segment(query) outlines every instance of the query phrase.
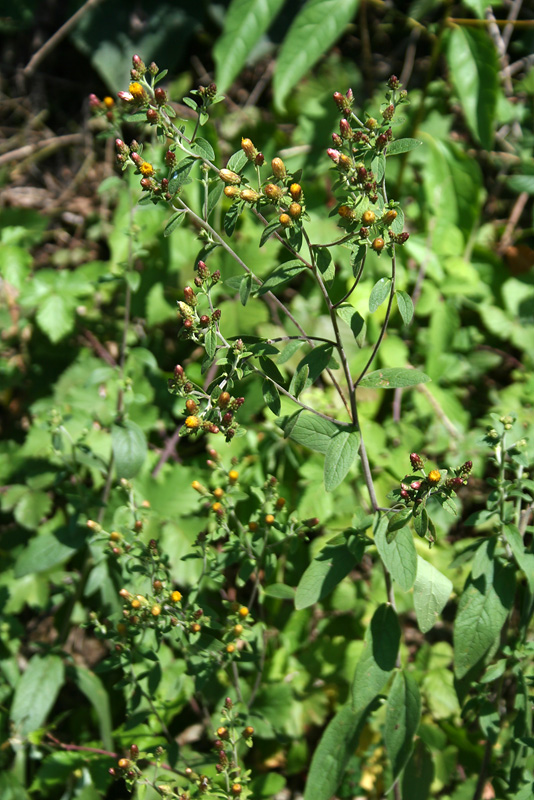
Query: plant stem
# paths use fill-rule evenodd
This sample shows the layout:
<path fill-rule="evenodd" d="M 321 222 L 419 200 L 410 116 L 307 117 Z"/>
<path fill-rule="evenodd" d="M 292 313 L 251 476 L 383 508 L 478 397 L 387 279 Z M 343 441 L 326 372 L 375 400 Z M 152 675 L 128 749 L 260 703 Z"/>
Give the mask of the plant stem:
<path fill-rule="evenodd" d="M 354 389 L 358 386 L 364 377 L 377 354 L 387 329 L 390 317 L 394 294 L 395 294 L 396 264 L 395 254 L 393 254 L 392 259 L 391 284 L 390 294 L 386 311 L 386 315 L 378 339 L 368 360 L 360 375 L 354 384 Z"/>

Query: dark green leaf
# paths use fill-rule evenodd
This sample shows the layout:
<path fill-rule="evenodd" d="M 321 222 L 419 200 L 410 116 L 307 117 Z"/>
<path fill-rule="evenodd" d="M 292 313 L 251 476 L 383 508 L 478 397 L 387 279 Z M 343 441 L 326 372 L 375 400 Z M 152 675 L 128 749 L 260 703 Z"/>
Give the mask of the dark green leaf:
<path fill-rule="evenodd" d="M 352 706 L 355 711 L 359 711 L 365 708 L 379 695 L 392 672 L 395 667 L 400 641 L 400 625 L 395 611 L 390 605 L 382 604 L 375 612 L 365 634 L 364 649 L 357 664 L 352 685 Z"/>
<path fill-rule="evenodd" d="M 206 139 L 199 137 L 190 145 L 191 150 L 192 150 L 206 160 L 211 161 L 215 160 L 215 154 L 213 149 L 210 143 Z"/>
<path fill-rule="evenodd" d="M 139 471 L 144 463 L 147 452 L 147 444 L 145 435 L 138 425 L 128 419 L 120 425 L 112 425 L 112 446 L 115 463 L 116 472 L 118 477 L 128 479 L 134 477 Z"/>
<path fill-rule="evenodd" d="M 357 276 L 360 270 L 365 259 L 367 253 L 367 249 L 365 245 L 361 245 L 351 254 L 351 265 L 354 278 Z"/>
<path fill-rule="evenodd" d="M 346 0 L 341 4 L 336 0 L 309 0 L 298 13 L 285 37 L 277 59 L 273 81 L 276 105 L 283 109 L 285 100 L 291 90 L 329 48 L 343 32 L 345 28 L 352 20 L 356 12 L 359 0 Z"/>
<path fill-rule="evenodd" d="M 238 149 L 230 158 L 226 166 L 226 168 L 237 173 L 240 173 L 248 163 L 248 159 L 246 155 L 242 149 Z"/>
<path fill-rule="evenodd" d="M 205 347 L 207 355 L 211 359 L 213 358 L 216 352 L 217 348 L 217 334 L 215 328 L 211 327 L 213 328 L 209 328 L 205 335 L 204 342 Z"/>
<path fill-rule="evenodd" d="M 344 705 L 328 725 L 314 753 L 308 776 L 304 793 L 304 800 L 331 800 L 342 780 L 346 767 L 356 748 L 366 717 L 367 707 L 355 712 L 349 705 Z"/>
<path fill-rule="evenodd" d="M 341 484 L 349 471 L 358 454 L 360 439 L 357 431 L 340 430 L 336 435 L 331 438 L 325 455 L 324 474 L 324 482 L 326 491 L 332 491 Z"/>
<path fill-rule="evenodd" d="M 221 180 L 216 180 L 210 187 L 208 192 L 207 211 L 207 218 L 208 220 L 216 207 L 223 193 L 224 189 L 224 185 Z"/>
<path fill-rule="evenodd" d="M 301 363 L 294 374 L 290 386 L 289 391 L 294 397 L 298 398 L 301 393 L 307 386 L 311 385 L 311 381 L 309 381 L 309 373 L 310 371 L 309 364 L 305 362 L 301 362 Z"/>
<path fill-rule="evenodd" d="M 278 390 L 274 384 L 269 380 L 267 379 L 262 382 L 262 392 L 264 400 L 269 409 L 277 416 L 279 416 L 281 409 L 281 402 Z"/>
<path fill-rule="evenodd" d="M 105 688 L 100 679 L 95 673 L 83 666 L 74 664 L 71 668 L 74 675 L 74 679 L 80 690 L 89 700 L 95 709 L 98 721 L 101 738 L 105 748 L 112 749 L 113 746 L 111 733 L 112 729 L 112 723 L 110 709 L 109 698 Z"/>
<path fill-rule="evenodd" d="M 486 150 L 490 150 L 493 144 L 496 108 L 499 91 L 499 63 L 496 48 L 486 30 L 457 26 L 448 33 L 447 60 L 453 85 L 458 96 L 470 131 Z"/>
<path fill-rule="evenodd" d="M 166 237 L 168 236 L 184 221 L 186 212 L 181 210 L 176 212 L 170 217 L 165 226 L 163 235 Z"/>
<path fill-rule="evenodd" d="M 426 633 L 433 627 L 451 595 L 453 587 L 451 581 L 431 564 L 417 555 L 417 571 L 413 594 L 415 610 L 418 624 L 422 633 Z"/>
<path fill-rule="evenodd" d="M 330 252 L 327 248 L 316 247 L 316 261 L 317 267 L 321 273 L 324 281 L 327 286 L 330 286 L 335 276 L 335 263 Z"/>
<path fill-rule="evenodd" d="M 496 640 L 513 604 L 515 585 L 514 569 L 495 563 L 493 582 L 489 581 L 485 575 L 481 575 L 475 580 L 469 578 L 461 598 L 454 626 L 454 666 L 456 677 L 462 678 L 481 661 Z"/>
<path fill-rule="evenodd" d="M 388 522 L 387 517 L 382 517 L 375 531 L 374 539 L 380 556 L 393 578 L 404 591 L 408 591 L 414 585 L 417 569 L 417 556 L 411 530 L 407 527 L 400 529 L 391 541 L 388 541 L 387 530 Z"/>
<path fill-rule="evenodd" d="M 397 139 L 387 146 L 387 150 L 386 152 L 388 156 L 404 153 L 418 148 L 423 143 L 419 140 L 410 138 Z"/>
<path fill-rule="evenodd" d="M 414 386 L 422 383 L 426 383 L 431 380 L 428 375 L 420 371 L 414 369 L 396 368 L 384 368 L 367 374 L 361 381 L 359 386 L 369 388 L 385 388 L 390 389 L 408 387 Z"/>
<path fill-rule="evenodd" d="M 404 670 L 400 670 L 396 675 L 387 700 L 385 732 L 385 742 L 392 769 L 392 778 L 394 782 L 408 761 L 413 747 L 413 738 L 419 726 L 421 715 L 421 701 L 418 686 L 413 676 Z"/>
<path fill-rule="evenodd" d="M 227 235 L 231 236 L 233 233 L 237 224 L 239 217 L 242 212 L 243 208 L 243 202 L 235 202 L 225 214 L 223 223 L 224 229 Z"/>
<path fill-rule="evenodd" d="M 303 389 L 310 387 L 329 365 L 333 349 L 332 345 L 326 344 L 322 344 L 310 351 L 301 361 L 298 365 L 290 385 L 290 393 L 297 397 Z M 303 380 L 304 371 L 307 374 Z M 300 389 L 296 393 L 296 387 Z"/>
<path fill-rule="evenodd" d="M 261 234 L 259 246 L 261 248 L 274 232 L 280 228 L 280 223 L 277 217 L 270 222 L 266 225 Z"/>
<path fill-rule="evenodd" d="M 43 533 L 32 539 L 28 546 L 20 553 L 15 565 L 15 578 L 19 578 L 29 574 L 44 572 L 61 564 L 74 555 L 83 545 L 86 539 L 86 532 L 81 527 L 70 530 L 66 527 L 61 527 L 50 533 Z"/>
<path fill-rule="evenodd" d="M 405 768 L 402 778 L 402 796 L 411 800 L 427 800 L 431 797 L 430 790 L 431 785 L 434 779 L 434 759 L 421 739 L 418 739 L 415 743 L 414 749 L 410 758 Z"/>
<path fill-rule="evenodd" d="M 256 44 L 272 22 L 285 0 L 232 0 L 225 17 L 223 33 L 217 41 L 213 53 L 216 66 L 216 82 L 219 90 L 225 91 L 242 69 Z"/>
<path fill-rule="evenodd" d="M 259 364 L 262 371 L 266 375 L 274 381 L 279 384 L 283 386 L 285 382 L 284 377 L 274 362 L 269 358 L 265 356 L 261 355 L 259 358 Z"/>
<path fill-rule="evenodd" d="M 390 293 L 391 279 L 383 276 L 374 286 L 369 297 L 369 309 L 370 313 L 374 313 L 377 309 L 386 299 Z"/>
<path fill-rule="evenodd" d="M 303 574 L 298 585 L 295 597 L 295 606 L 298 610 L 309 607 L 331 593 L 336 586 L 346 577 L 356 563 L 355 557 L 345 545 L 335 547 L 327 545 L 313 560 Z"/>
<path fill-rule="evenodd" d="M 413 303 L 410 295 L 403 291 L 396 291 L 395 295 L 399 312 L 405 325 L 409 325 L 413 319 L 414 309 Z"/>
<path fill-rule="evenodd" d="M 321 453 L 326 454 L 331 439 L 339 430 L 334 423 L 310 413 L 301 412 L 297 412 L 293 426 L 289 434 L 284 431 L 286 436 L 290 436 L 296 442 L 308 448 Z"/>
<path fill-rule="evenodd" d="M 239 290 L 240 300 L 242 305 L 245 306 L 247 304 L 252 286 L 252 275 L 247 273 L 241 280 Z"/>
<path fill-rule="evenodd" d="M 357 310 L 351 305 L 347 303 L 344 303 L 337 307 L 336 311 L 338 315 L 345 323 L 349 325 L 356 341 L 359 347 L 362 347 L 364 342 L 366 326 L 363 318 Z"/>
<path fill-rule="evenodd" d="M 24 737 L 44 724 L 48 715 L 54 704 L 60 689 L 64 682 L 64 667 L 61 658 L 56 655 L 49 655 L 42 657 L 34 655 L 29 662 L 24 673 L 17 685 L 10 714 L 10 718 L 18 735 Z"/>
<path fill-rule="evenodd" d="M 189 174 L 197 159 L 191 156 L 187 156 L 180 161 L 170 175 L 168 189 L 169 193 L 174 194 L 184 185 L 190 182 Z"/>
<path fill-rule="evenodd" d="M 293 260 L 283 264 L 279 267 L 275 269 L 258 290 L 258 295 L 262 295 L 269 291 L 274 291 L 282 285 L 290 281 L 297 275 L 306 269 L 305 265 L 298 260 Z"/>

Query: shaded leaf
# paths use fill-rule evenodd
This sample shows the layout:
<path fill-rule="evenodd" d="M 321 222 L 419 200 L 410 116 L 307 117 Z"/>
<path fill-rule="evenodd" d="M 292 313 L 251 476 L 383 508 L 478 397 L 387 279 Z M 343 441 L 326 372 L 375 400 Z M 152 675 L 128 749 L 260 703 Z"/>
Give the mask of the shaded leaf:
<path fill-rule="evenodd" d="M 43 725 L 54 704 L 60 689 L 64 682 L 64 667 L 61 658 L 56 655 L 49 655 L 42 657 L 36 655 L 31 658 L 25 671 L 17 685 L 10 713 L 10 718 L 20 736 L 26 736 Z"/>
<path fill-rule="evenodd" d="M 118 477 L 128 479 L 134 477 L 139 471 L 144 463 L 147 452 L 147 444 L 145 435 L 136 423 L 128 420 L 119 425 L 113 425 L 111 433 L 112 437 L 112 447 L 115 463 L 116 472 Z"/>
<path fill-rule="evenodd" d="M 453 586 L 451 581 L 431 564 L 417 555 L 417 572 L 414 587 L 414 604 L 418 624 L 422 633 L 428 632 L 434 625 L 447 602 L 451 594 Z"/>
<path fill-rule="evenodd" d="M 408 527 L 400 528 L 389 542 L 387 533 L 388 521 L 386 517 L 382 517 L 375 530 L 374 539 L 380 556 L 392 577 L 404 591 L 408 591 L 413 585 L 416 577 L 417 567 L 417 556 L 411 531 Z"/>
<path fill-rule="evenodd" d="M 93 706 L 97 716 L 101 738 L 105 748 L 112 749 L 113 746 L 111 733 L 112 729 L 112 724 L 109 700 L 108 694 L 101 680 L 95 673 L 83 666 L 76 664 L 69 668 L 73 671 L 75 681 L 79 689 L 86 696 Z"/>
<path fill-rule="evenodd" d="M 165 226 L 163 233 L 165 237 L 169 236 L 183 221 L 185 218 L 186 211 L 177 211 L 170 217 Z"/>
<path fill-rule="evenodd" d="M 385 734 L 385 744 L 392 767 L 393 781 L 398 777 L 408 760 L 413 748 L 413 738 L 419 726 L 421 715 L 421 702 L 419 690 L 417 683 L 412 675 L 404 670 L 400 670 L 396 675 L 387 700 Z"/>
<path fill-rule="evenodd" d="M 324 473 L 324 482 L 326 491 L 332 491 L 340 485 L 346 476 L 358 454 L 360 440 L 359 433 L 356 431 L 340 430 L 330 440 L 325 456 Z"/>
<path fill-rule="evenodd" d="M 365 708 L 379 695 L 392 672 L 395 667 L 400 641 L 401 632 L 396 612 L 390 605 L 382 604 L 377 608 L 367 629 L 365 635 L 363 652 L 357 664 L 352 685 L 352 706 L 355 711 L 359 711 Z"/>
<path fill-rule="evenodd" d="M 338 315 L 351 329 L 355 339 L 359 347 L 362 347 L 364 342 L 366 328 L 364 319 L 358 311 L 351 305 L 347 303 L 345 303 L 335 309 Z"/>
<path fill-rule="evenodd" d="M 345 578 L 358 561 L 346 545 L 332 546 L 326 545 L 307 567 L 298 584 L 295 597 L 295 606 L 297 610 L 309 607 L 332 592 L 335 587 Z"/>
<path fill-rule="evenodd" d="M 86 533 L 84 529 L 78 528 L 71 530 L 65 527 L 61 527 L 50 533 L 43 533 L 31 540 L 29 544 L 20 554 L 15 564 L 15 577 L 20 578 L 26 575 L 43 572 L 58 566 L 67 560 L 84 545 L 86 538 Z"/>

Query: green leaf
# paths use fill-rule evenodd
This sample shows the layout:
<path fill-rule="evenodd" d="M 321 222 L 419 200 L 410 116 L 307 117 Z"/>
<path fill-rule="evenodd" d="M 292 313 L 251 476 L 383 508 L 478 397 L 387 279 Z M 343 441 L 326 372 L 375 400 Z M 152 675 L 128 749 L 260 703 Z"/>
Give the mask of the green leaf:
<path fill-rule="evenodd" d="M 341 430 L 336 435 L 331 438 L 325 455 L 324 472 L 324 482 L 326 491 L 332 491 L 341 484 L 349 471 L 358 454 L 360 442 L 359 432 L 355 431 Z"/>
<path fill-rule="evenodd" d="M 422 141 L 412 138 L 402 138 L 394 141 L 387 146 L 386 155 L 388 156 L 395 155 L 411 151 L 419 147 L 422 143 Z"/>
<path fill-rule="evenodd" d="M 216 82 L 219 91 L 225 91 L 239 73 L 249 57 L 251 52 L 276 16 L 285 0 L 232 0 L 225 17 L 223 33 L 217 41 L 214 48 L 213 53 L 216 66 Z"/>
<path fill-rule="evenodd" d="M 497 51 L 488 33 L 483 30 L 458 26 L 450 31 L 447 46 L 447 60 L 452 81 L 464 113 L 467 124 L 472 134 L 486 150 L 490 150 L 493 144 L 496 108 L 499 91 L 499 65 Z"/>
<path fill-rule="evenodd" d="M 362 347 L 364 342 L 366 329 L 365 322 L 360 313 L 351 305 L 347 303 L 344 303 L 337 307 L 336 311 L 338 315 L 351 329 L 355 339 L 359 347 Z"/>
<path fill-rule="evenodd" d="M 413 319 L 414 311 L 413 303 L 410 295 L 403 291 L 396 291 L 395 295 L 399 312 L 405 325 L 409 325 Z"/>
<path fill-rule="evenodd" d="M 413 749 L 413 738 L 419 726 L 421 715 L 421 700 L 418 686 L 413 676 L 402 669 L 396 675 L 387 700 L 385 732 L 385 742 L 392 769 L 392 778 L 394 782 L 407 762 Z"/>
<path fill-rule="evenodd" d="M 383 604 L 377 608 L 367 629 L 365 635 L 363 652 L 357 664 L 352 685 L 352 706 L 355 711 L 359 711 L 367 707 L 380 693 L 396 665 L 396 661 L 399 648 L 401 631 L 396 611 L 389 605 Z"/>
<path fill-rule="evenodd" d="M 237 150 L 230 158 L 227 163 L 226 168 L 237 173 L 240 173 L 248 163 L 248 159 L 246 155 L 242 149 Z"/>
<path fill-rule="evenodd" d="M 359 0 L 346 0 L 341 4 L 336 0 L 309 0 L 298 13 L 285 37 L 277 59 L 273 81 L 276 104 L 281 110 L 290 91 L 311 68 L 322 55 L 326 53 L 352 20 L 359 4 Z"/>
<path fill-rule="evenodd" d="M 402 797 L 409 798 L 409 800 L 428 800 L 431 796 L 430 791 L 431 785 L 434 780 L 435 771 L 434 766 L 434 759 L 421 739 L 418 739 L 415 743 L 414 749 L 410 758 L 405 768 L 402 778 Z"/>
<path fill-rule="evenodd" d="M 417 556 L 411 530 L 407 527 L 401 528 L 389 542 L 387 533 L 388 521 L 387 517 L 382 516 L 376 528 L 374 538 L 379 554 L 386 567 L 394 579 L 405 592 L 411 589 L 415 581 L 417 570 Z"/>
<path fill-rule="evenodd" d="M 70 298 L 57 294 L 51 294 L 40 303 L 36 318 L 38 325 L 54 344 L 58 342 L 72 330 L 74 326 L 74 305 Z"/>
<path fill-rule="evenodd" d="M 298 365 L 292 379 L 289 390 L 296 398 L 305 389 L 310 387 L 321 374 L 328 366 L 331 359 L 333 347 L 328 344 L 322 344 L 310 351 L 301 361 Z"/>
<path fill-rule="evenodd" d="M 165 226 L 163 234 L 165 238 L 168 236 L 184 221 L 186 212 L 184 211 L 177 211 L 170 217 Z"/>
<path fill-rule="evenodd" d="M 205 335 L 204 342 L 205 348 L 207 354 L 210 359 L 214 357 L 217 349 L 217 334 L 215 328 L 209 328 Z"/>
<path fill-rule="evenodd" d="M 212 162 L 215 158 L 215 154 L 213 149 L 210 143 L 205 139 L 201 137 L 197 137 L 194 142 L 190 145 L 191 149 L 204 159 Z"/>
<path fill-rule="evenodd" d="M 370 313 L 374 313 L 377 309 L 386 299 L 390 293 L 391 279 L 383 276 L 374 286 L 369 297 L 369 309 Z"/>
<path fill-rule="evenodd" d="M 258 295 L 262 295 L 269 291 L 274 291 L 284 284 L 289 282 L 297 275 L 306 269 L 305 265 L 298 260 L 290 260 L 274 270 L 268 278 L 262 284 L 258 291 Z"/>
<path fill-rule="evenodd" d="M 390 389 L 408 387 L 428 382 L 432 379 L 427 375 L 419 370 L 402 368 L 386 368 L 369 373 L 363 378 L 359 384 L 360 387 L 373 388 L 385 388 Z"/>
<path fill-rule="evenodd" d="M 33 259 L 30 253 L 22 247 L 13 245 L 0 244 L 0 271 L 5 281 L 16 289 L 20 291 L 29 275 Z"/>
<path fill-rule="evenodd" d="M 331 593 L 336 586 L 342 581 L 358 561 L 346 545 L 338 546 L 330 546 L 326 545 L 307 567 L 300 580 L 295 594 L 295 606 L 297 610 L 309 607 Z"/>
<path fill-rule="evenodd" d="M 534 595 L 534 554 L 527 551 L 524 541 L 517 527 L 510 524 L 504 526 L 504 532 L 507 540 L 511 548 L 515 560 L 520 569 L 524 572 L 530 589 L 531 595 Z"/>
<path fill-rule="evenodd" d="M 291 587 L 281 583 L 275 583 L 268 586 L 264 588 L 264 594 L 270 597 L 277 598 L 277 599 L 294 600 L 295 598 L 295 590 L 291 588 Z"/>
<path fill-rule="evenodd" d="M 42 657 L 34 655 L 29 662 L 25 671 L 17 685 L 10 714 L 10 718 L 20 736 L 24 737 L 44 724 L 48 715 L 54 704 L 64 681 L 64 667 L 61 658 L 56 655 L 49 655 Z"/>
<path fill-rule="evenodd" d="M 331 800 L 342 780 L 346 767 L 356 748 L 366 719 L 367 707 L 356 712 L 347 704 L 341 708 L 327 726 L 314 753 L 308 775 L 304 792 L 304 800 Z"/>
<path fill-rule="evenodd" d="M 272 235 L 276 231 L 280 228 L 280 223 L 277 217 L 265 226 L 261 233 L 259 247 L 261 248 L 265 243 Z"/>
<path fill-rule="evenodd" d="M 71 530 L 66 527 L 61 527 L 50 533 L 43 533 L 32 539 L 27 547 L 20 553 L 15 564 L 15 578 L 20 578 L 26 575 L 43 572 L 53 568 L 66 561 L 85 544 L 86 532 L 82 527 Z"/>
<path fill-rule="evenodd" d="M 334 423 L 310 413 L 298 412 L 298 416 L 293 426 L 289 435 L 296 442 L 310 449 L 321 453 L 326 454 L 331 439 L 339 430 Z"/>
<path fill-rule="evenodd" d="M 226 213 L 224 217 L 223 224 L 224 229 L 227 235 L 231 236 L 233 233 L 237 224 L 239 217 L 242 212 L 244 206 L 242 202 L 235 202 Z"/>
<path fill-rule="evenodd" d="M 281 402 L 278 390 L 274 384 L 269 380 L 267 379 L 262 382 L 262 392 L 265 403 L 270 410 L 277 416 L 279 416 L 281 409 Z"/>
<path fill-rule="evenodd" d="M 489 581 L 486 575 L 481 575 L 475 580 L 469 578 L 461 598 L 454 626 L 454 668 L 456 676 L 461 679 L 482 660 L 497 638 L 513 604 L 515 588 L 515 576 L 513 568 L 503 566 L 495 562 L 493 582 Z"/>
<path fill-rule="evenodd" d="M 28 490 L 23 495 L 15 507 L 14 512 L 14 517 L 19 524 L 29 529 L 34 529 L 38 528 L 41 519 L 48 514 L 52 506 L 52 499 L 43 491 L 39 491 Z"/>
<path fill-rule="evenodd" d="M 86 696 L 93 706 L 97 716 L 101 738 L 105 748 L 112 749 L 113 745 L 111 732 L 112 730 L 112 724 L 109 700 L 108 694 L 100 678 L 92 671 L 80 665 L 73 665 L 69 670 L 73 670 L 74 680 L 81 692 Z"/>
<path fill-rule="evenodd" d="M 223 193 L 224 189 L 224 185 L 222 181 L 216 180 L 210 187 L 208 192 L 207 209 L 207 218 L 208 220 L 216 207 Z"/>
<path fill-rule="evenodd" d="M 134 477 L 139 471 L 144 463 L 147 452 L 147 444 L 145 435 L 138 425 L 131 421 L 127 420 L 120 425 L 113 425 L 111 433 L 112 435 L 112 447 L 115 463 L 116 472 L 118 477 L 128 479 Z"/>
<path fill-rule="evenodd" d="M 247 273 L 242 279 L 240 283 L 239 290 L 240 301 L 243 306 L 246 306 L 249 298 L 252 285 L 252 275 Z"/>
<path fill-rule="evenodd" d="M 434 625 L 452 593 L 452 582 L 431 564 L 417 555 L 417 571 L 413 594 L 415 610 L 418 624 L 422 633 L 427 633 Z"/>
<path fill-rule="evenodd" d="M 526 192 L 531 195 L 534 195 L 534 175 L 513 175 L 508 178 L 506 182 L 509 187 L 514 191 L 518 193 Z"/>
<path fill-rule="evenodd" d="M 168 190 L 169 194 L 174 194 L 184 185 L 191 182 L 189 178 L 189 175 L 197 159 L 191 156 L 185 156 L 176 166 L 172 172 L 169 179 Z"/>

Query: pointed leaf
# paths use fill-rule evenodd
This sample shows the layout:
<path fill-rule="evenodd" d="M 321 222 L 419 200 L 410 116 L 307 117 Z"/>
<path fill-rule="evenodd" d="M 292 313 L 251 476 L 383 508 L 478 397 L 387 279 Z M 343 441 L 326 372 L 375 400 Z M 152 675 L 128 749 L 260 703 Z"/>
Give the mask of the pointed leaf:
<path fill-rule="evenodd" d="M 165 226 L 163 234 L 165 238 L 166 237 L 170 236 L 173 231 L 184 221 L 186 212 L 184 211 L 177 211 L 170 217 Z"/>
<path fill-rule="evenodd" d="M 295 372 L 290 385 L 290 393 L 297 397 L 305 388 L 309 388 L 329 365 L 332 355 L 333 346 L 326 344 L 314 348 L 300 362 Z M 305 378 L 302 377 L 304 372 L 306 373 Z M 295 391 L 298 386 L 299 392 Z"/>
<path fill-rule="evenodd" d="M 298 260 L 291 260 L 276 268 L 262 284 L 258 291 L 259 297 L 269 291 L 274 291 L 284 284 L 289 282 L 296 276 L 306 269 L 305 265 Z"/>
<path fill-rule="evenodd" d="M 402 777 L 402 796 L 411 800 L 427 800 L 431 797 L 430 788 L 433 782 L 435 773 L 434 766 L 434 759 L 421 739 L 417 739 L 413 752 L 407 764 Z"/>
<path fill-rule="evenodd" d="M 105 748 L 112 749 L 113 746 L 111 733 L 112 729 L 112 724 L 109 700 L 108 694 L 100 678 L 92 671 L 80 665 L 73 665 L 72 669 L 74 674 L 74 679 L 80 690 L 89 700 L 95 709 L 98 720 L 100 735 Z"/>
<path fill-rule="evenodd" d="M 64 666 L 60 657 L 56 655 L 49 655 L 42 657 L 34 655 L 29 662 L 24 673 L 18 683 L 16 688 L 13 702 L 11 707 L 10 718 L 19 736 L 26 736 L 31 732 L 41 727 L 45 722 L 49 713 L 55 702 L 60 689 L 64 682 Z"/>
<path fill-rule="evenodd" d="M 112 426 L 112 447 L 115 463 L 115 467 L 118 477 L 128 479 L 134 477 L 139 471 L 144 463 L 147 452 L 147 444 L 145 435 L 138 425 L 128 420 L 121 425 L 116 425 Z"/>
<path fill-rule="evenodd" d="M 354 307 L 347 303 L 344 303 L 336 308 L 336 312 L 338 315 L 351 329 L 355 339 L 359 347 L 362 347 L 365 336 L 365 321 L 361 315 Z"/>
<path fill-rule="evenodd" d="M 355 431 L 342 430 L 331 438 L 325 455 L 324 474 L 324 482 L 326 491 L 332 491 L 341 484 L 349 471 L 358 454 L 360 442 L 359 432 Z"/>
<path fill-rule="evenodd" d="M 383 277 L 374 285 L 369 298 L 369 309 L 370 313 L 374 313 L 377 309 L 386 299 L 390 293 L 391 283 L 391 278 Z"/>
<path fill-rule="evenodd" d="M 278 390 L 274 384 L 269 380 L 267 379 L 262 382 L 262 392 L 264 400 L 269 409 L 277 416 L 279 416 L 281 409 L 281 402 Z"/>
<path fill-rule="evenodd" d="M 298 585 L 295 597 L 295 608 L 299 610 L 311 606 L 332 592 L 335 587 L 342 581 L 358 561 L 346 545 L 334 547 L 326 545 L 309 565 L 302 576 Z"/>
<path fill-rule="evenodd" d="M 402 669 L 396 675 L 387 700 L 385 734 L 385 744 L 391 764 L 393 782 L 398 777 L 408 760 L 413 748 L 413 739 L 419 726 L 421 715 L 421 700 L 418 686 L 413 676 Z"/>
<path fill-rule="evenodd" d="M 395 295 L 399 312 L 405 325 L 409 325 L 413 319 L 414 309 L 413 303 L 410 295 L 403 291 L 396 291 Z"/>
<path fill-rule="evenodd" d="M 278 56 L 273 81 L 276 105 L 283 109 L 285 100 L 291 90 L 329 48 L 343 32 L 355 15 L 360 0 L 345 0 L 340 5 L 339 0 L 308 0 L 295 18 L 284 40 Z"/>
<path fill-rule="evenodd" d="M 418 624 L 422 633 L 428 632 L 434 625 L 450 597 L 453 586 L 451 581 L 431 564 L 417 555 L 417 572 L 414 587 L 414 604 Z"/>
<path fill-rule="evenodd" d="M 228 88 L 239 73 L 249 57 L 250 53 L 276 16 L 283 4 L 284 0 L 233 0 L 226 13 L 223 33 L 217 41 L 213 53 L 216 65 L 216 81 L 219 91 L 224 91 Z"/>
<path fill-rule="evenodd" d="M 407 527 L 398 530 L 391 541 L 388 541 L 387 529 L 388 525 L 387 517 L 382 516 L 376 528 L 374 538 L 379 554 L 386 567 L 394 579 L 404 591 L 408 591 L 413 585 L 416 577 L 417 567 L 417 556 L 411 530 Z"/>
<path fill-rule="evenodd" d="M 417 148 L 423 143 L 419 140 L 411 138 L 404 138 L 393 141 L 393 142 L 387 146 L 386 154 L 389 156 L 408 152 Z"/>
<path fill-rule="evenodd" d="M 252 285 L 252 274 L 247 274 L 242 278 L 239 289 L 240 300 L 242 305 L 246 307 L 250 293 Z"/>
<path fill-rule="evenodd" d="M 365 708 L 379 695 L 392 672 L 395 667 L 400 641 L 401 632 L 396 612 L 390 605 L 382 604 L 375 612 L 365 634 L 364 650 L 357 664 L 352 686 L 352 706 L 355 712 Z"/>
<path fill-rule="evenodd" d="M 389 389 L 409 387 L 428 382 L 432 379 L 420 370 L 400 368 L 386 368 L 369 373 L 360 381 L 359 386 L 369 388 L 384 388 Z"/>
<path fill-rule="evenodd" d="M 306 783 L 304 794 L 304 800 L 331 800 L 340 784 L 347 765 L 356 748 L 367 714 L 367 707 L 355 712 L 348 703 L 340 709 L 328 725 L 314 753 Z"/>
<path fill-rule="evenodd" d="M 290 433 L 284 433 L 298 443 L 314 451 L 326 454 L 331 439 L 339 430 L 334 423 L 310 413 L 298 412 Z"/>

